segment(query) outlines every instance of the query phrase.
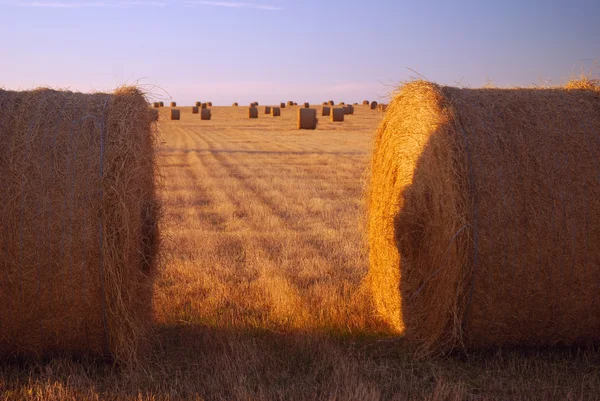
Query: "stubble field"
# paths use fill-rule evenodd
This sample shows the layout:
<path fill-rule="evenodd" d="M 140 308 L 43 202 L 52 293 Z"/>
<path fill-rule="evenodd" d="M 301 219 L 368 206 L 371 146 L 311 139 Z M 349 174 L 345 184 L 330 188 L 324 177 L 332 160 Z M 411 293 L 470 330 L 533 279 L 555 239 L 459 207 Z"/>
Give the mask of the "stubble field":
<path fill-rule="evenodd" d="M 600 398 L 600 354 L 593 350 L 498 350 L 423 359 L 416 357 L 402 339 L 393 338 L 375 314 L 365 282 L 368 266 L 364 226 L 364 194 L 373 134 L 382 114 L 359 105 L 345 123 L 333 123 L 321 116 L 317 131 L 296 130 L 296 107 L 282 109 L 282 118 L 261 114 L 257 120 L 247 119 L 247 107 L 213 107 L 211 121 L 203 121 L 184 106 L 181 121 L 167 121 L 168 108 L 162 109 L 158 127 L 163 140 L 159 155 L 163 182 L 165 261 L 154 288 L 155 330 L 144 365 L 129 372 L 91 361 L 55 360 L 37 364 L 0 365 L 0 397 L 7 399 L 107 399 L 156 400 L 168 399 L 243 400 L 374 400 L 549 399 L 590 400 Z"/>

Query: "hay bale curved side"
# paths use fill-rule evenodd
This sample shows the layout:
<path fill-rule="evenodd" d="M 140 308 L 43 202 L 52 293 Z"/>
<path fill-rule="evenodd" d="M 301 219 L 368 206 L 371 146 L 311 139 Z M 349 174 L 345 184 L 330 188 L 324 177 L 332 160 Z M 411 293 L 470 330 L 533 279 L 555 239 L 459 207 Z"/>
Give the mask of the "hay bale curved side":
<path fill-rule="evenodd" d="M 0 92 L 0 186 L 4 189 L 0 195 L 0 231 L 0 250 L 0 352 L 1 356 L 46 357 L 58 354 L 99 356 L 130 364 L 135 362 L 145 342 L 152 317 L 152 286 L 160 240 L 158 225 L 161 210 L 156 194 L 155 135 L 147 101 L 136 88 L 118 89 L 113 95 L 101 94 L 90 95 L 42 89 L 29 92 Z"/>
<path fill-rule="evenodd" d="M 298 111 L 298 129 L 308 129 L 313 130 L 317 128 L 317 124 L 318 122 L 316 109 L 304 108 L 299 108 Z"/>
<path fill-rule="evenodd" d="M 600 142 L 593 133 L 600 132 L 600 97 L 597 92 L 586 90 L 570 91 L 559 89 L 455 89 L 420 81 L 403 86 L 391 104 L 378 130 L 371 167 L 372 175 L 368 198 L 369 207 L 370 281 L 377 309 L 389 325 L 428 352 L 449 350 L 455 347 L 530 346 L 600 342 L 600 305 L 593 301 L 600 284 L 600 248 L 591 245 L 600 242 L 600 183 L 597 177 L 600 165 L 595 156 L 600 152 Z"/>
<path fill-rule="evenodd" d="M 273 117 L 277 117 L 281 116 L 281 108 L 279 107 L 273 107 L 272 110 L 272 115 Z"/>
<path fill-rule="evenodd" d="M 201 112 L 201 120 L 211 120 L 212 116 L 211 110 L 209 109 L 202 109 Z"/>

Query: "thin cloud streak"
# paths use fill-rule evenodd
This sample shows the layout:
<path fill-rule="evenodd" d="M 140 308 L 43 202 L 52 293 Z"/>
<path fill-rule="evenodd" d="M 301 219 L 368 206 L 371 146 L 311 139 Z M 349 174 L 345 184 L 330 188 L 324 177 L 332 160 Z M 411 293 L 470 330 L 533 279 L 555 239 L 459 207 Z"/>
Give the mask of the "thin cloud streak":
<path fill-rule="evenodd" d="M 166 3 L 155 1 L 144 2 L 142 1 L 131 1 L 110 3 L 106 2 L 85 2 L 81 3 L 75 2 L 56 2 L 34 1 L 32 2 L 20 2 L 5 4 L 20 7 L 43 8 L 70 9 L 83 8 L 126 8 L 136 6 L 148 6 L 161 7 L 166 5 Z"/>
<path fill-rule="evenodd" d="M 221 7 L 232 8 L 250 8 L 263 10 L 274 11 L 279 11 L 283 9 L 282 7 L 278 7 L 274 6 L 261 4 L 245 2 L 239 2 L 217 1 L 213 1 L 189 0 L 184 3 L 188 5 L 201 5 Z"/>

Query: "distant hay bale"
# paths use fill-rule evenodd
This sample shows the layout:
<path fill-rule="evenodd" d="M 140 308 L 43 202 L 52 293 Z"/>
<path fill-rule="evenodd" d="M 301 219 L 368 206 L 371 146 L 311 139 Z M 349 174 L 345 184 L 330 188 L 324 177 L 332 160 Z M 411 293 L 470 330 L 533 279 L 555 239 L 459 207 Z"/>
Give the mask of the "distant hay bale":
<path fill-rule="evenodd" d="M 264 109 L 264 114 L 271 114 L 271 107 L 269 106 L 265 106 Z"/>
<path fill-rule="evenodd" d="M 170 112 L 170 119 L 173 120 L 180 120 L 180 110 L 178 109 L 171 109 Z"/>
<path fill-rule="evenodd" d="M 332 100 L 331 100 L 328 102 L 329 106 L 334 106 L 335 104 L 336 103 Z"/>
<path fill-rule="evenodd" d="M 200 108 L 203 109 L 207 109 L 208 105 L 206 102 L 202 102 Z"/>
<path fill-rule="evenodd" d="M 196 108 L 197 107 L 201 107 L 202 102 L 198 101 L 196 102 L 195 103 Z"/>
<path fill-rule="evenodd" d="M 207 102 L 208 107 L 212 107 L 213 106 L 212 102 Z"/>
<path fill-rule="evenodd" d="M 459 89 L 418 81 L 406 85 L 398 91 L 378 129 L 371 166 L 371 180 L 368 198 L 368 236 L 370 248 L 369 278 L 378 312 L 396 330 L 427 352 L 447 351 L 457 347 L 538 346 L 600 343 L 600 303 L 596 302 L 600 280 L 600 188 L 598 155 L 600 151 L 600 93 L 591 90 L 539 89 Z"/>
<path fill-rule="evenodd" d="M 331 121 L 334 122 L 343 122 L 344 120 L 345 113 L 345 109 L 343 108 L 332 108 L 331 111 Z"/>
<path fill-rule="evenodd" d="M 271 113 L 273 117 L 277 117 L 281 116 L 281 108 L 279 107 L 273 107 L 272 109 L 272 113 Z"/>
<path fill-rule="evenodd" d="M 160 101 L 159 103 L 159 107 L 164 107 L 164 102 Z"/>
<path fill-rule="evenodd" d="M 282 109 L 286 108 L 286 104 L 285 102 L 281 102 L 280 104 L 280 108 Z"/>
<path fill-rule="evenodd" d="M 287 104 L 289 106 L 294 106 L 294 102 L 292 101 L 288 101 Z"/>
<path fill-rule="evenodd" d="M 362 103 L 362 105 L 368 105 L 366 106 L 370 105 L 370 102 L 368 100 L 364 100 Z"/>
<path fill-rule="evenodd" d="M 310 104 L 307 102 L 304 103 L 304 108 L 310 108 Z"/>
<path fill-rule="evenodd" d="M 322 109 L 322 116 L 330 116 L 331 112 L 331 108 L 328 106 L 323 106 Z"/>
<path fill-rule="evenodd" d="M 294 106 L 298 106 L 298 103 L 296 102 L 294 102 Z"/>
<path fill-rule="evenodd" d="M 254 118 L 258 118 L 258 108 L 256 107 L 250 107 L 249 110 L 249 118 L 253 119 Z"/>
<path fill-rule="evenodd" d="M 355 102 L 354 104 L 353 102 L 353 106 L 357 106 L 359 104 Z"/>
<path fill-rule="evenodd" d="M 232 105 L 232 107 L 238 107 L 238 102 L 234 102 Z"/>
<path fill-rule="evenodd" d="M 211 120 L 211 118 L 212 114 L 210 109 L 202 109 L 201 112 L 201 120 Z"/>
<path fill-rule="evenodd" d="M 298 111 L 298 129 L 308 129 L 312 130 L 316 129 L 318 120 L 317 117 L 316 109 L 304 108 L 299 108 Z"/>
<path fill-rule="evenodd" d="M 353 115 L 354 113 L 354 107 L 351 105 L 347 105 L 343 107 L 345 116 L 346 115 Z"/>
<path fill-rule="evenodd" d="M 378 105 L 379 104 L 375 101 L 372 101 L 370 105 L 371 110 L 376 110 Z"/>
<path fill-rule="evenodd" d="M 193 108 L 192 106 L 192 114 L 198 114 L 199 111 L 199 107 L 194 106 Z"/>
<path fill-rule="evenodd" d="M 176 107 L 177 105 L 175 101 L 173 101 L 170 103 L 170 107 Z"/>
<path fill-rule="evenodd" d="M 153 121 L 158 121 L 159 119 L 159 111 L 156 109 L 150 109 L 151 119 Z"/>
<path fill-rule="evenodd" d="M 158 263 L 160 206 L 156 193 L 155 130 L 152 116 L 159 110 L 148 111 L 148 103 L 140 91 L 131 87 L 122 87 L 113 94 L 85 94 L 42 89 L 26 92 L 0 91 L 0 231 L 0 358 L 46 358 L 59 355 L 108 359 L 124 365 L 135 364 L 145 347 L 152 321 L 152 285 Z"/>
<path fill-rule="evenodd" d="M 339 106 L 340 105 L 341 106 L 345 106 L 346 105 L 345 102 L 340 102 Z"/>
<path fill-rule="evenodd" d="M 153 108 L 159 108 L 160 106 L 161 105 L 157 102 L 153 102 Z"/>

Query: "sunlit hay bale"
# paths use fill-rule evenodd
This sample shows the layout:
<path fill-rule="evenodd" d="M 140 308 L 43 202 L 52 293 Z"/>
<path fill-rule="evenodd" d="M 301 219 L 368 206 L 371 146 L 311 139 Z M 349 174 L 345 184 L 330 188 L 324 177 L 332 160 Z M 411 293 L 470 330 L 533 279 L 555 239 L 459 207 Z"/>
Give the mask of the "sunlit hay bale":
<path fill-rule="evenodd" d="M 207 109 L 208 105 L 206 102 L 202 102 L 200 108 L 203 109 Z"/>
<path fill-rule="evenodd" d="M 232 107 L 238 107 L 238 102 L 234 102 L 232 105 Z"/>
<path fill-rule="evenodd" d="M 273 107 L 272 109 L 272 113 L 271 113 L 273 117 L 277 117 L 281 116 L 281 108 L 279 107 Z"/>
<path fill-rule="evenodd" d="M 289 106 L 294 106 L 294 102 L 292 101 L 288 101 L 287 104 Z"/>
<path fill-rule="evenodd" d="M 211 118 L 212 114 L 210 109 L 201 109 L 201 120 L 211 120 Z"/>
<path fill-rule="evenodd" d="M 194 106 L 193 108 L 192 106 L 192 114 L 198 114 L 199 111 L 199 107 Z"/>
<path fill-rule="evenodd" d="M 318 120 L 317 117 L 316 109 L 304 108 L 298 108 L 298 129 L 309 129 L 313 130 L 316 129 Z"/>
<path fill-rule="evenodd" d="M 156 195 L 155 130 L 148 104 L 141 91 L 131 87 L 122 87 L 113 94 L 83 94 L 42 89 L 26 92 L 0 91 L 0 226 L 0 358 L 45 358 L 59 355 L 108 359 L 124 365 L 135 364 L 146 345 L 152 318 L 152 284 L 158 261 L 160 204 Z"/>
<path fill-rule="evenodd" d="M 346 115 L 353 115 L 354 113 L 354 107 L 351 105 L 347 105 L 343 107 L 344 113 Z"/>
<path fill-rule="evenodd" d="M 249 110 L 249 118 L 254 119 L 254 118 L 258 118 L 258 108 L 256 107 L 250 107 Z"/>
<path fill-rule="evenodd" d="M 331 121 L 334 122 L 343 122 L 344 120 L 345 112 L 344 108 L 332 108 L 331 111 Z"/>
<path fill-rule="evenodd" d="M 307 102 L 304 103 L 304 108 L 310 108 L 310 104 Z"/>
<path fill-rule="evenodd" d="M 158 121 L 159 119 L 159 111 L 156 109 L 150 109 L 151 119 L 153 121 Z"/>
<path fill-rule="evenodd" d="M 362 106 L 363 105 L 369 106 L 370 104 L 371 103 L 367 100 L 365 100 L 362 102 Z"/>
<path fill-rule="evenodd" d="M 175 103 L 174 101 L 170 103 L 170 107 L 176 107 L 177 106 L 176 101 Z"/>
<path fill-rule="evenodd" d="M 264 109 L 264 114 L 271 114 L 271 107 L 269 106 L 265 106 Z"/>
<path fill-rule="evenodd" d="M 378 106 L 378 103 L 376 101 L 372 101 L 370 105 L 371 110 L 376 110 Z"/>
<path fill-rule="evenodd" d="M 322 116 L 330 116 L 331 112 L 331 108 L 328 106 L 323 106 L 322 109 Z"/>
<path fill-rule="evenodd" d="M 180 120 L 180 110 L 178 109 L 171 109 L 170 112 L 170 119 L 173 120 Z"/>
<path fill-rule="evenodd" d="M 201 107 L 202 102 L 198 101 L 196 102 L 195 103 L 196 108 L 197 107 Z"/>
<path fill-rule="evenodd" d="M 153 102 L 153 108 L 159 108 L 160 106 L 158 102 Z"/>
<path fill-rule="evenodd" d="M 280 104 L 280 108 L 282 109 L 286 108 L 286 103 L 282 102 Z"/>
<path fill-rule="evenodd" d="M 159 107 L 164 107 L 164 102 L 160 101 L 159 103 Z"/>
<path fill-rule="evenodd" d="M 208 107 L 212 107 L 213 106 L 212 102 L 207 102 Z"/>
<path fill-rule="evenodd" d="M 372 176 L 368 198 L 368 235 L 370 247 L 370 281 L 379 314 L 396 330 L 427 352 L 446 351 L 457 347 L 524 346 L 544 346 L 560 344 L 590 344 L 600 342 L 600 304 L 596 301 L 600 284 L 600 235 L 600 182 L 598 178 L 600 146 L 600 94 L 593 90 L 536 89 L 456 89 L 419 81 L 402 86 L 390 105 L 377 133 L 371 167 Z"/>

